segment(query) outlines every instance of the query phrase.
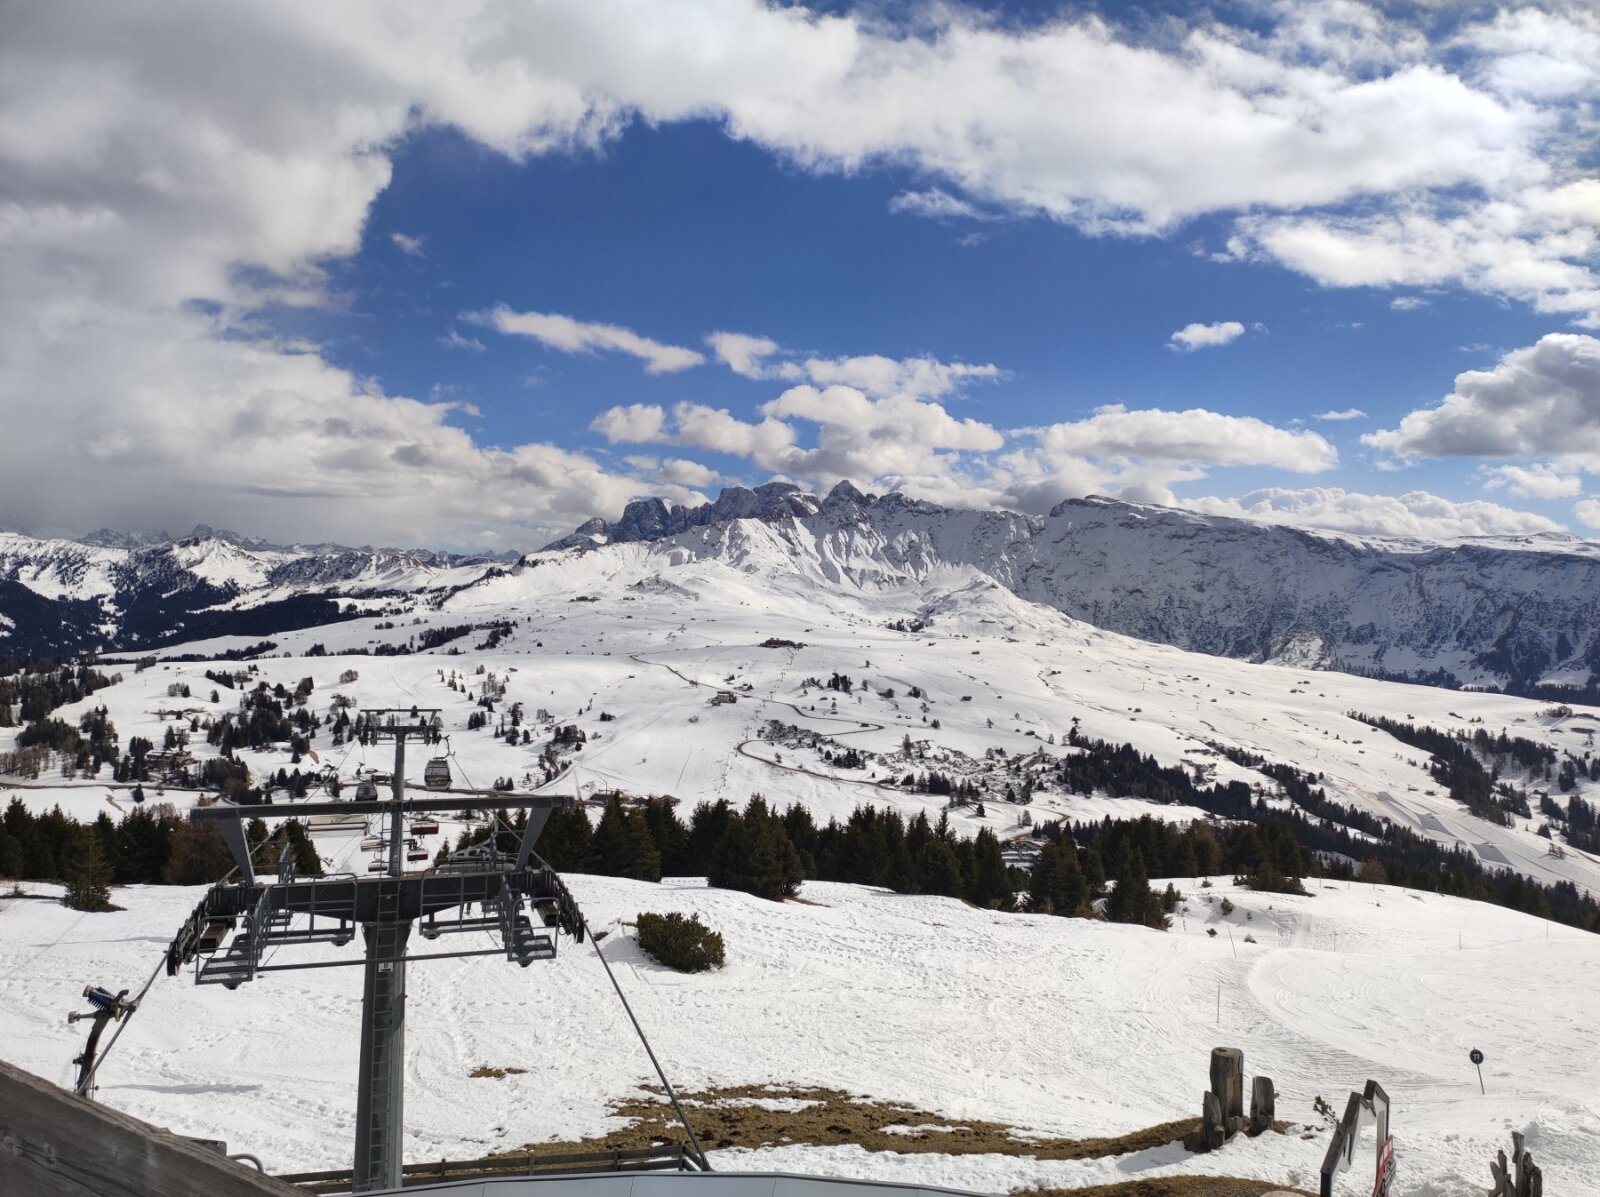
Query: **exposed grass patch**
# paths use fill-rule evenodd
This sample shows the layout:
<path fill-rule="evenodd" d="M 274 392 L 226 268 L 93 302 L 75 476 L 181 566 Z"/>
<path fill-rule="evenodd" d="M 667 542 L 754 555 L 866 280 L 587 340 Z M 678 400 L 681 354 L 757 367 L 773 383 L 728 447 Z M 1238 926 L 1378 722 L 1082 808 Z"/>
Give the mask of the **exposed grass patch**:
<path fill-rule="evenodd" d="M 1084 1188 L 1019 1190 L 1013 1197 L 1259 1197 L 1271 1193 L 1299 1194 L 1303 1197 L 1315 1197 L 1306 1190 L 1263 1181 L 1224 1177 L 1188 1176 L 1133 1180 Z"/>
<path fill-rule="evenodd" d="M 473 1078 L 481 1078 L 502 1079 L 510 1075 L 519 1075 L 527 1073 L 526 1069 L 515 1067 L 497 1067 L 486 1065 L 481 1065 L 471 1070 L 469 1076 Z"/>
<path fill-rule="evenodd" d="M 787 1145 L 826 1146 L 856 1144 L 868 1151 L 897 1153 L 1000 1154 L 1051 1160 L 1085 1159 L 1120 1155 L 1178 1142 L 1198 1131 L 1199 1119 L 1182 1119 L 1115 1136 L 1075 1139 L 1031 1135 L 1001 1123 L 970 1119 L 954 1120 L 904 1104 L 857 1097 L 836 1089 L 747 1084 L 679 1094 L 697 1137 L 706 1150 Z M 642 1094 L 612 1103 L 613 1113 L 629 1122 L 599 1138 L 529 1145 L 516 1154 L 554 1154 L 632 1149 L 681 1140 L 684 1132 L 660 1091 L 650 1086 Z M 788 1106 L 806 1103 L 802 1108 L 769 1109 L 759 1103 L 776 1099 Z"/>

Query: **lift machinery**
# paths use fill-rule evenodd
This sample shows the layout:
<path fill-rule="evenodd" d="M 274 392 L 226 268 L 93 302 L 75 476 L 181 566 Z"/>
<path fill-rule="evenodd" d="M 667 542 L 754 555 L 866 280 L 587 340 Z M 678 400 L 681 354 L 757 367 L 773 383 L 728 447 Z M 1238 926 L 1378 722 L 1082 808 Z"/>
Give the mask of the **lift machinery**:
<path fill-rule="evenodd" d="M 354 1162 L 355 1192 L 400 1187 L 402 1168 L 406 969 L 409 961 L 499 954 L 521 966 L 555 957 L 559 932 L 583 941 L 584 917 L 558 876 L 548 868 L 531 867 L 533 847 L 553 809 L 574 805 L 571 798 L 537 795 L 404 796 L 405 744 L 437 742 L 439 711 L 415 708 L 363 710 L 357 725 L 367 742 L 393 741 L 396 753 L 389 801 L 371 800 L 358 788 L 358 801 L 295 803 L 293 815 L 343 814 L 385 817 L 389 822 L 386 865 L 375 875 L 295 876 L 291 853 L 284 851 L 273 881 L 256 876 L 243 824 L 251 818 L 276 813 L 270 807 L 222 804 L 194 809 L 191 819 L 216 823 L 239 868 L 236 878 L 213 885 L 178 932 L 167 954 L 168 974 L 192 964 L 197 983 L 236 988 L 266 972 L 364 963 L 364 978 Z M 462 852 L 429 870 L 406 873 L 406 819 L 433 819 L 440 811 L 527 811 L 515 853 L 497 851 L 494 842 Z M 490 932 L 499 947 L 407 954 L 413 924 L 430 943 L 450 933 Z M 278 959 L 277 947 L 351 943 L 358 926 L 365 941 L 364 959 Z"/>

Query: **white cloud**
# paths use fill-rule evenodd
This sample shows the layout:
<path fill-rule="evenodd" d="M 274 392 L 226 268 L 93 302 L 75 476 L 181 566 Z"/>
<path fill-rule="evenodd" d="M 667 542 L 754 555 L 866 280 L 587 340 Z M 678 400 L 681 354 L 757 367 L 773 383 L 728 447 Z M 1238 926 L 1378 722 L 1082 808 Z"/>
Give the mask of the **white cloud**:
<path fill-rule="evenodd" d="M 719 473 L 700 463 L 685 458 L 670 458 L 660 464 L 658 475 L 667 482 L 698 488 L 707 487 L 724 480 Z"/>
<path fill-rule="evenodd" d="M 955 480 L 980 467 L 968 458 L 998 450 L 1006 444 L 1004 434 L 979 420 L 954 418 L 939 404 L 896 393 L 877 400 L 854 388 L 837 385 L 822 389 L 803 383 L 760 407 L 758 421 L 743 420 L 724 409 L 688 402 L 676 404 L 669 412 L 653 404 L 613 408 L 597 417 L 592 427 L 615 442 L 676 444 L 736 456 L 763 471 L 804 478 L 824 488 L 844 477 L 894 488 L 907 483 L 957 499 L 962 486 Z M 801 430 L 814 426 L 814 445 L 802 445 Z"/>
<path fill-rule="evenodd" d="M 1279 428 L 1253 417 L 1236 417 L 1201 409 L 1129 411 L 1119 406 L 1103 407 L 1084 420 L 1007 433 L 977 419 L 955 417 L 940 404 L 904 393 L 875 398 L 855 387 L 800 384 L 757 408 L 758 420 L 744 419 L 724 409 L 693 403 L 615 407 L 600 414 L 591 426 L 613 443 L 679 445 L 737 457 L 764 474 L 781 475 L 824 490 L 840 479 L 965 507 L 1000 507 L 1040 513 L 1061 499 L 1092 493 L 1111 494 L 1143 502 L 1174 504 L 1172 485 L 1204 478 L 1212 468 L 1251 465 L 1307 474 L 1332 468 L 1338 461 L 1336 449 L 1314 431 Z M 701 486 L 699 478 L 683 474 L 679 480 Z"/>
<path fill-rule="evenodd" d="M 1576 518 L 1587 527 L 1593 529 L 1600 529 L 1600 499 L 1590 497 L 1580 500 L 1573 505 L 1573 511 Z"/>
<path fill-rule="evenodd" d="M 1319 421 L 1330 422 L 1341 422 L 1367 418 L 1367 414 L 1364 410 L 1354 407 L 1346 409 L 1330 410 L 1315 414 L 1313 418 Z"/>
<path fill-rule="evenodd" d="M 822 387 L 837 386 L 853 387 L 875 397 L 900 396 L 934 398 L 946 395 L 973 381 L 990 382 L 1005 377 L 998 365 L 943 362 L 926 356 L 897 359 L 877 354 L 835 358 L 806 357 L 787 350 L 770 338 L 718 330 L 706 338 L 715 355 L 735 373 L 750 379 L 808 382 Z"/>
<path fill-rule="evenodd" d="M 1580 476 L 1559 469 L 1552 462 L 1524 467 L 1513 465 L 1503 465 L 1490 470 L 1486 489 L 1507 489 L 1515 496 L 1545 500 L 1578 497 L 1584 489 Z"/>
<path fill-rule="evenodd" d="M 438 343 L 447 349 L 462 350 L 478 353 L 485 352 L 486 347 L 480 340 L 463 335 L 458 329 L 451 328 L 447 334 L 438 338 Z"/>
<path fill-rule="evenodd" d="M 996 219 L 995 215 L 976 206 L 939 188 L 932 188 L 926 190 L 901 192 L 890 199 L 888 209 L 892 214 L 915 216 L 943 221 L 956 219 L 983 221 Z"/>
<path fill-rule="evenodd" d="M 1206 514 L 1230 516 L 1303 527 L 1333 530 L 1354 534 L 1441 540 L 1486 536 L 1517 536 L 1565 531 L 1560 524 L 1547 518 L 1480 500 L 1457 502 L 1421 490 L 1396 496 L 1366 494 L 1335 488 L 1278 489 L 1266 487 L 1235 498 L 1204 497 L 1181 500 L 1183 506 Z"/>
<path fill-rule="evenodd" d="M 1424 297 L 1406 295 L 1408 296 L 1398 296 L 1391 300 L 1390 305 L 1391 310 L 1405 312 L 1420 310 L 1429 306 L 1429 301 Z"/>
<path fill-rule="evenodd" d="M 706 358 L 697 351 L 656 341 L 616 325 L 579 321 L 569 316 L 535 312 L 517 312 L 502 304 L 487 312 L 465 314 L 463 318 L 509 335 L 527 336 L 551 348 L 568 353 L 618 352 L 638 358 L 645 363 L 646 372 L 652 374 L 674 373 L 703 364 Z"/>
<path fill-rule="evenodd" d="M 1248 30 L 1209 21 L 1147 39 L 1094 15 L 1001 23 L 958 5 L 929 9 L 912 35 L 875 15 L 823 14 L 751 0 L 702 0 L 657 13 L 617 0 L 531 5 L 495 0 L 464 8 L 401 0 L 168 7 L 61 1 L 36 7 L 0 41 L 0 400 L 11 431 L 0 454 L 18 520 L 49 502 L 49 523 L 226 521 L 276 535 L 453 537 L 615 507 L 650 481 L 547 444 L 490 450 L 448 423 L 450 408 L 392 395 L 262 331 L 263 305 L 326 303 L 327 267 L 359 250 L 396 146 L 418 129 L 443 126 L 511 158 L 602 145 L 633 121 L 710 120 L 801 170 L 846 172 L 892 161 L 985 212 L 1038 214 L 1095 233 L 1157 235 L 1200 213 L 1238 221 L 1235 255 L 1266 255 L 1330 285 L 1464 286 L 1588 320 L 1600 309 L 1594 266 L 1600 190 L 1584 176 L 1599 16 L 1584 8 L 1460 18 L 1451 45 L 1431 45 L 1416 26 L 1346 2 L 1273 6 Z M 772 378 L 866 395 L 938 397 L 995 369 L 916 359 L 808 359 L 768 353 Z M 819 464 L 880 459 L 931 490 L 969 483 L 968 449 L 885 449 L 846 418 L 817 424 Z M 567 351 L 623 351 L 662 373 L 695 365 L 701 354 L 616 327 L 533 313 L 531 334 Z M 1014 458 L 1015 487 L 1067 486 L 1077 477 L 1159 489 L 1185 467 L 1162 458 L 1161 474 L 1135 479 L 1126 467 Z M 785 420 L 767 416 L 760 452 L 781 454 Z M 970 486 L 968 496 L 1007 493 L 999 483 Z"/>
<path fill-rule="evenodd" d="M 795 429 L 781 421 L 769 418 L 757 423 L 741 421 L 725 410 L 692 403 L 679 403 L 673 410 L 676 433 L 671 442 L 746 458 L 762 468 L 778 468 L 776 463 L 787 459 L 795 444 Z"/>
<path fill-rule="evenodd" d="M 920 448 L 989 451 L 1001 448 L 1005 438 L 992 426 L 970 418 L 956 419 L 939 404 L 918 401 L 898 392 L 876 401 L 854 387 L 837 384 L 821 389 L 809 385 L 795 386 L 761 408 L 762 414 L 770 418 L 797 418 L 821 425 L 825 442 L 830 433 L 845 432 L 868 441 L 909 440 Z"/>
<path fill-rule="evenodd" d="M 424 256 L 424 245 L 426 238 L 421 235 L 408 235 L 394 230 L 390 235 L 390 240 L 403 254 L 413 257 L 419 257 Z"/>
<path fill-rule="evenodd" d="M 807 358 L 800 366 L 802 376 L 822 387 L 840 386 L 859 389 L 871 395 L 933 397 L 949 394 L 971 381 L 995 381 L 1003 377 L 1000 368 L 991 364 L 946 363 L 929 358 L 893 359 L 875 354 L 837 359 Z"/>
<path fill-rule="evenodd" d="M 1600 339 L 1580 334 L 1555 333 L 1543 337 L 1535 345 L 1507 352 L 1494 367 L 1457 374 L 1454 391 L 1435 407 L 1412 411 L 1394 428 L 1363 435 L 1363 443 L 1402 458 L 1466 456 L 1550 456 L 1558 460 L 1600 456 Z"/>
<path fill-rule="evenodd" d="M 1600 24 L 1590 21 L 1572 19 L 1585 14 L 1581 5 L 1566 13 L 1541 11 L 1537 8 L 1506 8 L 1487 24 L 1468 26 L 1458 40 L 1485 55 L 1480 68 L 1486 82 L 1499 94 L 1536 100 L 1548 100 L 1591 93 L 1600 77 Z"/>
<path fill-rule="evenodd" d="M 662 408 L 656 405 L 635 404 L 626 406 L 613 407 L 600 413 L 590 424 L 591 430 L 601 433 L 610 443 L 649 443 L 660 439 L 666 416 Z"/>
<path fill-rule="evenodd" d="M 781 346 L 771 338 L 723 331 L 719 331 L 708 335 L 707 340 L 717 358 L 736 374 L 746 378 L 759 379 L 775 376 L 767 360 L 782 352 Z"/>
<path fill-rule="evenodd" d="M 1171 334 L 1168 347 L 1182 351 L 1193 351 L 1197 349 L 1225 345 L 1243 335 L 1245 328 L 1242 323 L 1235 321 L 1226 321 L 1207 324 L 1191 323 Z"/>
<path fill-rule="evenodd" d="M 1331 287 L 1455 286 L 1528 303 L 1537 311 L 1568 315 L 1581 324 L 1600 323 L 1600 277 L 1590 264 L 1600 250 L 1600 221 L 1588 208 L 1588 181 L 1550 189 L 1532 187 L 1509 191 L 1494 203 L 1464 206 L 1456 197 L 1413 197 L 1393 211 L 1354 214 L 1260 215 L 1242 218 L 1230 246 L 1237 257 L 1268 257 Z"/>
<path fill-rule="evenodd" d="M 177 515 L 209 514 L 213 522 L 284 540 L 335 538 L 360 543 L 477 543 L 537 544 L 550 529 L 567 529 L 595 511 L 617 512 L 630 497 L 653 492 L 692 502 L 698 492 L 641 474 L 607 468 L 586 453 L 546 444 L 486 448 L 453 421 L 471 409 L 452 402 L 429 403 L 389 394 L 303 349 L 223 338 L 216 320 L 187 312 L 135 318 L 116 312 L 83 312 L 60 335 L 85 336 L 115 355 L 123 370 L 119 404 L 105 404 L 105 377 L 94 359 L 42 343 L 7 368 L 50 372 L 52 388 L 48 413 L 7 408 L 16 437 L 0 441 L 0 465 L 10 478 L 27 477 L 35 454 L 72 466 L 96 486 L 13 487 L 7 500 L 10 519 L 56 526 L 173 527 Z M 102 494 L 117 497 L 110 521 Z"/>
<path fill-rule="evenodd" d="M 1260 465 L 1307 473 L 1330 469 L 1338 463 L 1336 449 L 1317 432 L 1284 430 L 1252 417 L 1236 417 L 1202 409 L 1172 411 L 1151 409 L 1130 411 L 1119 404 L 1098 408 L 1089 419 L 1053 425 L 1039 432 L 1039 444 L 1050 452 L 1080 456 L 1192 463 L 1199 465 Z"/>

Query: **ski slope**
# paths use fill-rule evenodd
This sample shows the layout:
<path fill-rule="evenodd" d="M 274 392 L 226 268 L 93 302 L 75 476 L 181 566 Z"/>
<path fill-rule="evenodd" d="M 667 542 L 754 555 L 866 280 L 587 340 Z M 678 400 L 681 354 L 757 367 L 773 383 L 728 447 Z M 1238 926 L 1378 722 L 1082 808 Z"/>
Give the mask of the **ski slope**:
<path fill-rule="evenodd" d="M 1600 1033 L 1588 1005 L 1600 979 L 1600 939 L 1491 906 L 1380 887 L 1319 884 L 1303 899 L 1179 881 L 1188 903 L 1170 931 L 977 910 L 957 901 L 815 882 L 799 902 L 775 904 L 687 880 L 650 884 L 576 875 L 568 881 L 594 927 L 614 929 L 603 945 L 670 1075 L 683 1088 L 761 1083 L 829 1087 L 961 1118 L 996 1120 L 1039 1135 L 1110 1135 L 1197 1114 L 1211 1046 L 1242 1046 L 1248 1075 L 1271 1075 L 1293 1133 L 1238 1140 L 1208 1157 L 1166 1147 L 1108 1159 L 1054 1162 L 997 1155 L 870 1154 L 857 1148 L 788 1146 L 717 1154 L 717 1168 L 767 1168 L 944 1184 L 997 1193 L 1030 1185 L 1081 1185 L 1188 1172 L 1237 1175 L 1311 1187 L 1328 1138 L 1311 1105 L 1319 1095 L 1341 1110 L 1346 1092 L 1376 1077 L 1392 1096 L 1403 1195 L 1441 1197 L 1484 1187 L 1488 1161 L 1515 1128 L 1526 1133 L 1552 1193 L 1591 1193 L 1600 1170 Z M 559 959 L 523 970 L 495 958 L 418 963 L 409 972 L 407 1159 L 463 1158 L 529 1143 L 599 1134 L 610 1126 L 606 1105 L 654 1079 L 591 949 L 564 941 Z M 360 975 L 354 968 L 268 974 L 234 992 L 161 976 L 101 1075 L 100 1099 L 153 1122 L 259 1154 L 273 1171 L 345 1166 L 353 1124 Z M 0 1040 L 6 1059 L 66 1083 L 82 1032 L 63 1021 L 85 983 L 139 986 L 200 891 L 151 887 L 118 891 L 126 912 L 85 916 L 47 902 L 0 899 Z M 716 974 L 679 975 L 651 963 L 616 924 L 644 910 L 695 912 L 726 937 L 728 966 Z M 479 1064 L 528 1070 L 499 1080 L 468 1077 Z M 1484 1096 L 1466 1056 L 1472 1046 L 1486 1053 Z M 1357 1170 L 1338 1191 L 1364 1194 Z"/>
<path fill-rule="evenodd" d="M 984 770 L 992 781 L 1018 756 L 1066 754 L 1066 732 L 1133 746 L 1202 780 L 1265 783 L 1261 773 L 1232 764 L 1221 752 L 1235 748 L 1320 773 L 1330 796 L 1534 878 L 1600 890 L 1600 861 L 1574 849 L 1553 857 L 1538 815 L 1505 828 L 1471 816 L 1436 785 L 1424 754 L 1351 717 L 1358 710 L 1449 730 L 1507 732 L 1580 756 L 1592 751 L 1600 710 L 1580 706 L 1561 716 L 1547 703 L 1205 656 L 1104 632 L 1022 599 L 969 569 L 938 569 L 923 579 L 869 587 L 820 587 L 803 575 L 688 559 L 667 566 L 652 546 L 620 545 L 603 552 L 567 555 L 460 590 L 437 609 L 374 616 L 275 636 L 279 654 L 244 665 L 201 661 L 122 669 L 126 680 L 57 715 L 71 719 L 89 705 L 106 705 L 124 741 L 137 733 L 160 745 L 164 730 L 232 710 L 239 696 L 204 679 L 207 668 L 256 668 L 256 678 L 294 688 L 300 677 L 314 678 L 311 706 L 322 714 L 335 694 L 362 706 L 441 706 L 458 785 L 483 788 L 501 776 L 523 783 L 548 735 L 544 724 L 523 747 L 465 727 L 487 670 L 506 682 L 505 701 L 583 728 L 590 741 L 548 789 L 675 795 L 686 805 L 723 797 L 740 804 L 755 791 L 780 804 L 801 801 L 824 820 L 868 801 L 936 815 L 944 799 L 885 785 L 909 772 Z M 1104 795 L 1081 797 L 1046 789 L 1026 811 L 1032 820 L 1153 814 L 1187 821 L 1199 812 Z M 494 649 L 478 650 L 483 630 L 424 654 L 378 657 L 344 656 L 439 627 L 513 619 L 517 625 Z M 760 739 L 772 719 L 887 758 L 859 771 L 833 768 L 820 753 Z M 18 792 L 36 807 L 55 803 L 90 819 L 116 794 L 82 779 L 65 786 L 43 778 Z M 991 802 L 981 820 L 970 810 L 950 812 L 959 831 L 1020 835 L 1019 808 Z M 348 780 L 359 766 L 389 768 L 388 751 L 330 748 L 325 732 L 312 746 Z M 289 764 L 286 751 L 243 754 L 258 777 Z M 836 671 L 858 683 L 848 696 L 806 685 Z M 247 643 L 236 638 L 185 645 L 170 652 L 220 652 Z M 889 629 L 898 620 L 928 621 L 917 634 Z M 899 754 L 906 738 L 928 742 L 909 758 Z M 769 637 L 798 642 L 803 648 L 761 648 Z M 190 699 L 168 698 L 169 685 L 189 684 Z M 1584 780 L 1578 792 L 1600 801 L 1600 785 Z M 722 688 L 737 697 L 729 706 L 708 702 Z M 356 683 L 339 684 L 346 669 L 360 672 Z M 413 756 L 410 777 L 420 780 L 422 759 Z"/>

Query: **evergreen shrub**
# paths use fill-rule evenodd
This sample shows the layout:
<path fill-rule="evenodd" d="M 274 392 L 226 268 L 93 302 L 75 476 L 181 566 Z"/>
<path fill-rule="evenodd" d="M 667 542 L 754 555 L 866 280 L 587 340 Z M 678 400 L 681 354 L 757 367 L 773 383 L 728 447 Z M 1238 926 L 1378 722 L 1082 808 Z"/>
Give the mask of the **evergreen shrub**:
<path fill-rule="evenodd" d="M 696 915 L 686 916 L 676 912 L 665 914 L 642 912 L 637 916 L 637 935 L 639 946 L 660 963 L 681 972 L 699 972 L 722 967 L 725 959 L 723 936 L 705 926 Z"/>

